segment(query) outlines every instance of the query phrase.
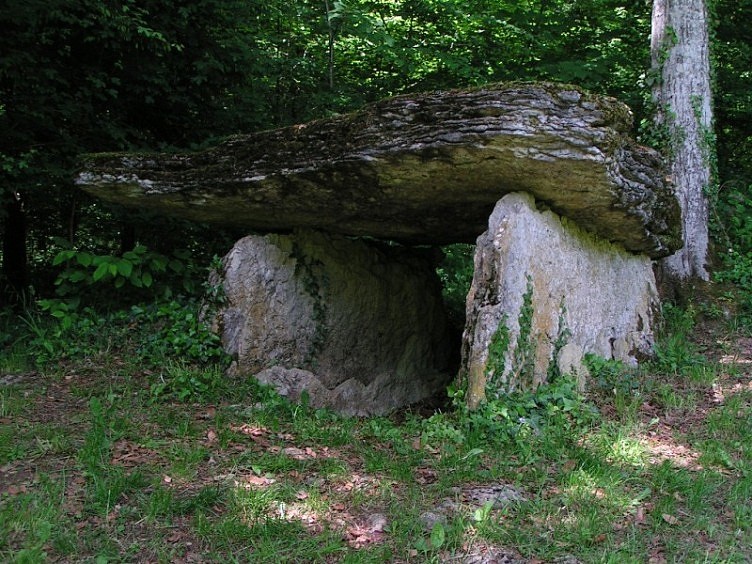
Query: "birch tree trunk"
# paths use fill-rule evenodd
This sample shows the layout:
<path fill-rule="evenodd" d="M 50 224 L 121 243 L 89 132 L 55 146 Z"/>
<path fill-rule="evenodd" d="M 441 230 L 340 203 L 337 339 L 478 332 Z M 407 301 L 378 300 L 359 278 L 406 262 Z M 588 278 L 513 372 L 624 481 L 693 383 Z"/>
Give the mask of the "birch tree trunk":
<path fill-rule="evenodd" d="M 711 161 L 714 148 L 711 140 L 712 120 L 708 20 L 706 0 L 653 0 L 651 49 L 653 70 L 659 78 L 654 85 L 653 95 L 657 106 L 656 125 L 667 129 L 671 143 L 670 169 L 682 211 L 684 247 L 675 254 L 663 260 L 662 267 L 664 273 L 669 279 L 681 282 L 693 278 L 707 280 L 708 224 L 708 205 L 706 190 L 711 184 Z"/>

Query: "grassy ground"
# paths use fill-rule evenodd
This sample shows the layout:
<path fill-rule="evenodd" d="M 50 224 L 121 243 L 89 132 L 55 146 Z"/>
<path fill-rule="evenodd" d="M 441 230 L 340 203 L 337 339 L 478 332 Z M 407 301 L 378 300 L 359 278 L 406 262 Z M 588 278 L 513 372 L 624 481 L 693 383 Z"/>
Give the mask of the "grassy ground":
<path fill-rule="evenodd" d="M 25 359 L 22 342 L 6 348 L 0 369 L 0 561 L 193 562 L 751 562 L 752 553 L 752 339 L 727 328 L 699 332 L 687 314 L 678 311 L 676 323 L 659 346 L 657 362 L 638 373 L 607 362 L 596 367 L 589 397 L 518 398 L 508 407 L 531 417 L 508 417 L 506 408 L 481 420 L 466 414 L 415 409 L 387 418 L 350 419 L 288 403 L 250 382 L 226 382 L 218 368 L 195 368 L 167 358 L 163 364 L 144 362 L 125 339 L 98 341 L 95 347 L 77 347 L 76 354 L 33 370 Z"/>

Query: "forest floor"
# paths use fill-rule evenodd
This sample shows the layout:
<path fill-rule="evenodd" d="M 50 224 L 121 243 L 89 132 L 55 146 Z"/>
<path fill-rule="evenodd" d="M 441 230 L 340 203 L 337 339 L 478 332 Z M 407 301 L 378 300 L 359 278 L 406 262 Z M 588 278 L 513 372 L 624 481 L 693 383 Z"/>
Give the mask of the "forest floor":
<path fill-rule="evenodd" d="M 553 425 L 521 426 L 505 440 L 469 434 L 453 413 L 415 408 L 390 417 L 342 418 L 328 412 L 293 405 L 251 383 L 235 384 L 196 396 L 191 385 L 219 378 L 173 362 L 159 372 L 141 365 L 124 351 L 110 350 L 36 371 L 4 371 L 0 376 L 0 560 L 23 562 L 465 562 L 752 562 L 752 339 L 717 322 L 664 341 L 659 365 L 639 372 L 603 370 L 584 402 L 592 417 L 573 411 Z M 169 395 L 160 384 L 170 377 L 173 383 Z"/>

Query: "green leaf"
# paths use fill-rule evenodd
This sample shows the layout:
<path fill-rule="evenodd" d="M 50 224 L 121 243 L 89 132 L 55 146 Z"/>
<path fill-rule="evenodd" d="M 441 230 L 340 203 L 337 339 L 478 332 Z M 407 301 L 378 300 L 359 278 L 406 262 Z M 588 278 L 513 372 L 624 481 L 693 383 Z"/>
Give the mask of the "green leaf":
<path fill-rule="evenodd" d="M 143 286 L 147 287 L 147 288 L 151 286 L 153 281 L 152 275 L 148 272 L 144 272 L 142 275 L 141 280 L 143 284 Z"/>
<path fill-rule="evenodd" d="M 75 283 L 75 282 L 79 282 L 85 280 L 87 277 L 87 273 L 81 270 L 77 270 L 73 272 L 72 272 L 68 278 L 69 281 Z"/>
<path fill-rule="evenodd" d="M 117 270 L 120 275 L 126 278 L 130 277 L 133 270 L 133 265 L 129 260 L 120 259 L 117 264 Z"/>
<path fill-rule="evenodd" d="M 484 450 L 480 448 L 474 448 L 465 455 L 461 460 L 466 460 L 472 457 L 482 454 Z"/>
<path fill-rule="evenodd" d="M 161 272 L 165 271 L 168 262 L 167 258 L 161 255 L 153 256 L 150 261 L 150 265 L 152 270 L 157 272 Z"/>
<path fill-rule="evenodd" d="M 53 260 L 53 265 L 56 266 L 70 259 L 75 255 L 75 251 L 69 250 L 63 250 L 56 255 Z"/>
<path fill-rule="evenodd" d="M 101 262 L 95 271 L 92 276 L 93 280 L 96 282 L 100 280 L 105 277 L 108 273 L 109 268 L 109 264 L 105 262 Z"/>
<path fill-rule="evenodd" d="M 430 538 L 431 544 L 434 549 L 440 548 L 444 544 L 446 535 L 444 527 L 442 523 L 437 522 L 432 529 Z"/>
<path fill-rule="evenodd" d="M 76 259 L 79 264 L 85 267 L 91 266 L 93 257 L 90 253 L 81 252 L 76 255 Z"/>

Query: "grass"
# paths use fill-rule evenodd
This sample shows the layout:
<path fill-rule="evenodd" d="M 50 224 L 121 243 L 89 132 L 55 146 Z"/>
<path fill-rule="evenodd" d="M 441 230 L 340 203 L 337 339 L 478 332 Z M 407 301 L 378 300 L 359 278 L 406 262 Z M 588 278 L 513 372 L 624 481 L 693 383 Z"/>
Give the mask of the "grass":
<path fill-rule="evenodd" d="M 250 381 L 226 381 L 218 367 L 198 368 L 185 361 L 165 361 L 162 369 L 138 361 L 130 350 L 113 348 L 113 340 L 97 334 L 98 341 L 111 343 L 106 355 L 80 343 L 84 356 L 63 359 L 0 388 L 0 560 L 9 562 L 72 561 L 123 562 L 192 560 L 252 562 L 443 562 L 481 554 L 505 554 L 538 563 L 576 557 L 580 562 L 744 562 L 752 560 L 752 379 L 748 365 L 715 363 L 712 348 L 701 349 L 702 336 L 684 311 L 676 311 L 669 338 L 659 343 L 657 359 L 640 371 L 604 361 L 593 364 L 591 394 L 574 411 L 556 388 L 526 403 L 523 423 L 492 410 L 470 418 L 457 412 L 354 419 L 291 404 Z M 473 490 L 491 486 L 516 488 L 521 498 L 498 505 L 474 502 Z M 0 361 L 4 373 L 28 370 L 15 348 L 11 359 Z M 729 339 L 714 352 L 719 359 L 735 347 Z"/>

